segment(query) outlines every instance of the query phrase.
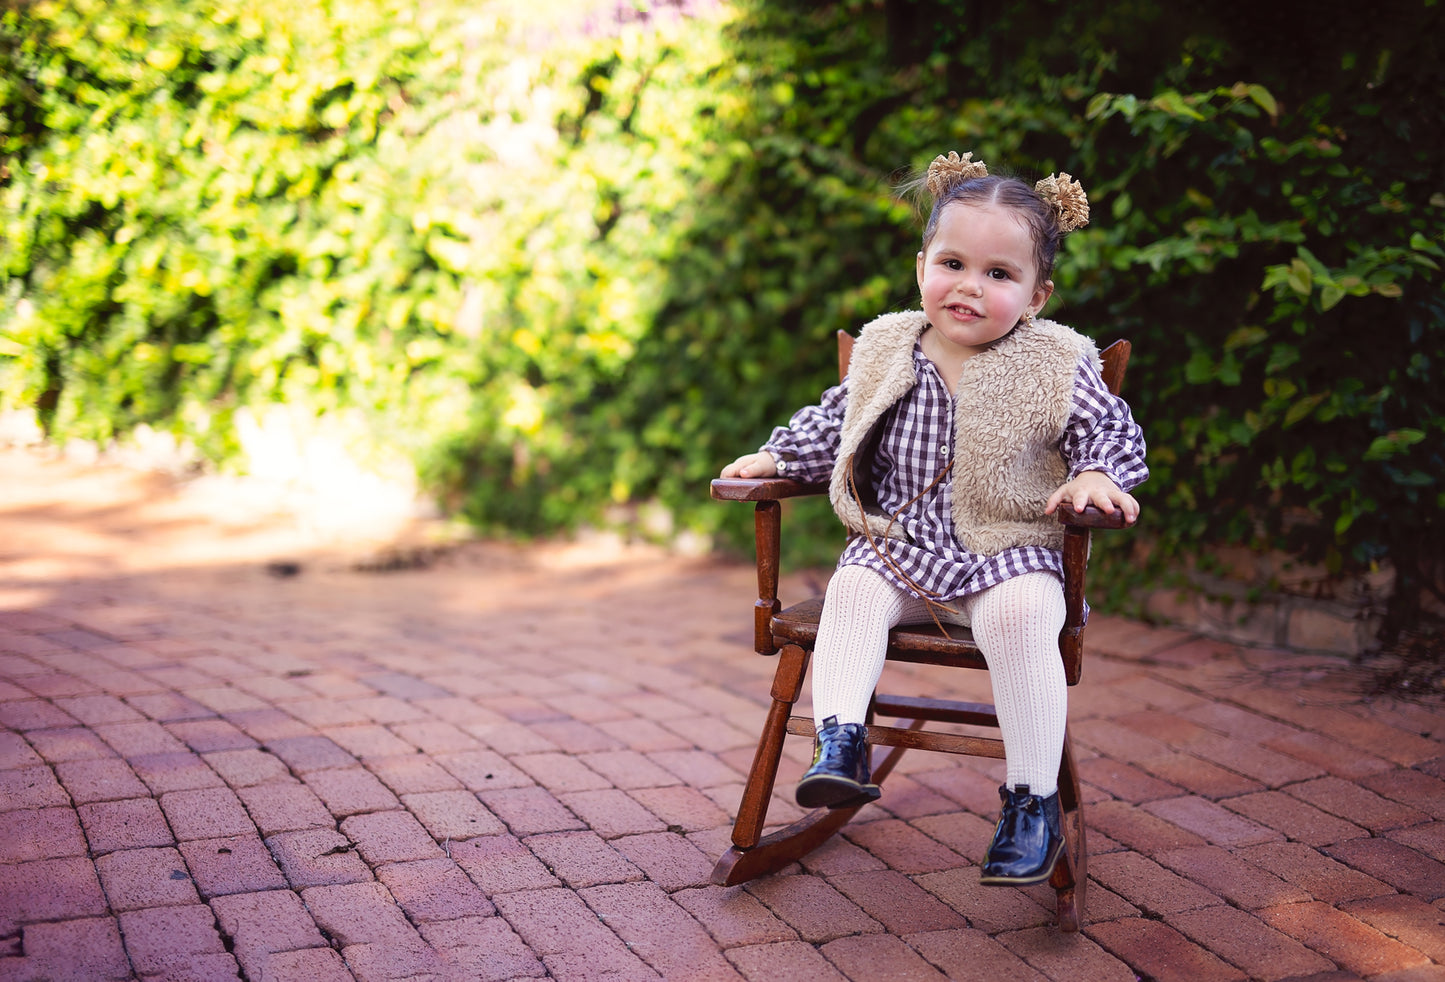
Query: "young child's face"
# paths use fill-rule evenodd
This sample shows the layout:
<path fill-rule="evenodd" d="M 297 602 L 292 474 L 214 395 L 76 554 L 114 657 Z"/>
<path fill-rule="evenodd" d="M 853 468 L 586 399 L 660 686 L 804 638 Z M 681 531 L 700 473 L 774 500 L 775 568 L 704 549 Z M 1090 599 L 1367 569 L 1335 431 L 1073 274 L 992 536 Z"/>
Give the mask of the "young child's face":
<path fill-rule="evenodd" d="M 1038 313 L 1053 291 L 1052 281 L 1038 282 L 1034 244 L 1025 221 L 1008 209 L 955 202 L 940 213 L 937 230 L 926 251 L 917 255 L 917 276 L 925 314 L 933 328 L 963 357 L 971 356 L 1010 332 L 1026 313 Z"/>

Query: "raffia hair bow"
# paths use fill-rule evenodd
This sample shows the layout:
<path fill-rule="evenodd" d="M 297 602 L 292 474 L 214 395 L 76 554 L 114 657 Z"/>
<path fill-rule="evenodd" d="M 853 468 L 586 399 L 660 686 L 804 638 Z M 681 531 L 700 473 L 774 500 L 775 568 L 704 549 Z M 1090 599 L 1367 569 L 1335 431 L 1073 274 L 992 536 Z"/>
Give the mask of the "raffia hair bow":
<path fill-rule="evenodd" d="M 952 187 L 958 183 L 975 178 L 987 176 L 988 172 L 983 162 L 972 160 L 972 152 L 965 152 L 961 158 L 957 152 L 951 150 L 947 156 L 938 155 L 930 165 L 928 169 L 926 184 L 929 193 L 936 199 L 941 197 Z"/>
<path fill-rule="evenodd" d="M 1089 206 L 1087 197 L 1080 183 L 1064 171 L 1040 180 L 1035 184 L 1035 189 L 1042 199 L 1055 209 L 1062 233 L 1070 232 L 1089 223 Z"/>

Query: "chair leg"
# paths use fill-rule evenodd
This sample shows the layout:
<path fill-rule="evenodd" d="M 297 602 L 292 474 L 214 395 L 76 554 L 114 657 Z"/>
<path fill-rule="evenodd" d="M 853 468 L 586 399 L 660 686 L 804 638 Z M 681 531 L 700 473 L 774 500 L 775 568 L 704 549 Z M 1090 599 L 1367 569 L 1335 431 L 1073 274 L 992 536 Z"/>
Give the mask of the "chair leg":
<path fill-rule="evenodd" d="M 784 741 L 787 735 L 787 722 L 793 707 L 800 697 L 809 656 L 803 648 L 790 644 L 781 649 L 771 692 L 772 700 L 745 787 L 732 837 L 735 845 L 744 850 L 758 844 L 765 822 L 769 800 L 773 790 Z"/>
<path fill-rule="evenodd" d="M 797 821 L 758 840 L 750 847 L 734 846 L 720 858 L 712 874 L 712 883 L 723 886 L 732 886 L 778 871 L 801 859 L 823 844 L 854 817 L 863 805 L 849 808 L 816 809 Z M 874 783 L 882 784 L 906 749 L 902 747 L 892 747 L 871 770 Z"/>
<path fill-rule="evenodd" d="M 822 844 L 851 819 L 861 806 L 850 808 L 814 810 L 798 821 L 761 839 L 751 848 L 732 847 L 720 858 L 713 871 L 711 880 L 715 885 L 732 886 L 778 871 L 799 860 Z"/>
<path fill-rule="evenodd" d="M 782 647 L 772 689 L 772 701 L 750 772 L 732 835 L 733 846 L 718 860 L 712 875 L 712 882 L 729 887 L 777 871 L 798 860 L 820 846 L 855 815 L 862 807 L 814 810 L 791 825 L 762 837 L 769 802 L 774 788 L 784 740 L 793 705 L 799 700 L 809 653 L 794 644 Z M 904 752 L 904 747 L 892 747 L 871 769 L 874 782 L 881 784 Z"/>
<path fill-rule="evenodd" d="M 1087 849 L 1083 802 L 1071 744 L 1066 733 L 1059 777 L 1060 804 L 1065 847 L 1049 883 L 1056 891 L 1059 928 L 1064 933 L 1078 933 L 1085 923 L 1087 872 Z"/>

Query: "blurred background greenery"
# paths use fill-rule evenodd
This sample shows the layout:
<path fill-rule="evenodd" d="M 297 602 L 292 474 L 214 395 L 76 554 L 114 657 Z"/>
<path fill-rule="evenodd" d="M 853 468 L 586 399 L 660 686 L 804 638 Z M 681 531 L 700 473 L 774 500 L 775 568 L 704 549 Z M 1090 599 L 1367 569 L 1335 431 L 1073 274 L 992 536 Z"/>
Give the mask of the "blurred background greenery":
<path fill-rule="evenodd" d="M 1442 20 L 1438 0 L 1284 2 L 1121 0 L 882 0 L 629 3 L 457 0 L 0 0 L 0 409 L 33 413 L 50 440 L 123 441 L 140 426 L 169 433 L 213 466 L 239 466 L 238 420 L 273 404 L 359 420 L 369 442 L 408 455 L 429 494 L 488 533 L 536 534 L 614 521 L 737 547 L 751 523 L 707 499 L 707 480 L 834 379 L 832 333 L 913 303 L 918 220 L 890 191 L 903 172 L 955 148 L 1030 180 L 1061 168 L 1083 179 L 1096 220 L 1065 242 L 1051 314 L 1104 342 L 1129 336 L 1137 351 L 1126 392 L 1151 441 L 1147 531 L 1104 543 L 1099 560 L 1122 574 L 1100 602 L 1127 606 L 1142 580 L 1228 544 L 1283 552 L 1342 576 L 1387 565 L 1396 577 L 1385 633 L 1413 626 L 1439 587 L 1445 544 L 1445 412 L 1439 392 L 1445 353 Z M 816 501 L 790 515 L 796 559 L 827 561 L 837 550 L 836 524 Z"/>

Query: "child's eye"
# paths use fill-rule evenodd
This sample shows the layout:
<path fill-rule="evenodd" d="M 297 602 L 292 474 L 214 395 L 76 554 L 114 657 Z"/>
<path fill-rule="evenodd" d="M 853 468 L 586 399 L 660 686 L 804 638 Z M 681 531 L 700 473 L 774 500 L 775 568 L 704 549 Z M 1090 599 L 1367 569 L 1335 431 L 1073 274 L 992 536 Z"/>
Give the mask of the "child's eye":
<path fill-rule="evenodd" d="M 949 269 L 953 271 L 957 271 L 963 269 L 963 265 L 958 259 L 948 259 L 944 261 L 944 265 Z"/>
<path fill-rule="evenodd" d="M 1006 280 L 1010 278 L 1009 273 L 1005 270 L 997 268 L 989 271 L 989 276 L 995 279 L 1002 280 Z"/>

